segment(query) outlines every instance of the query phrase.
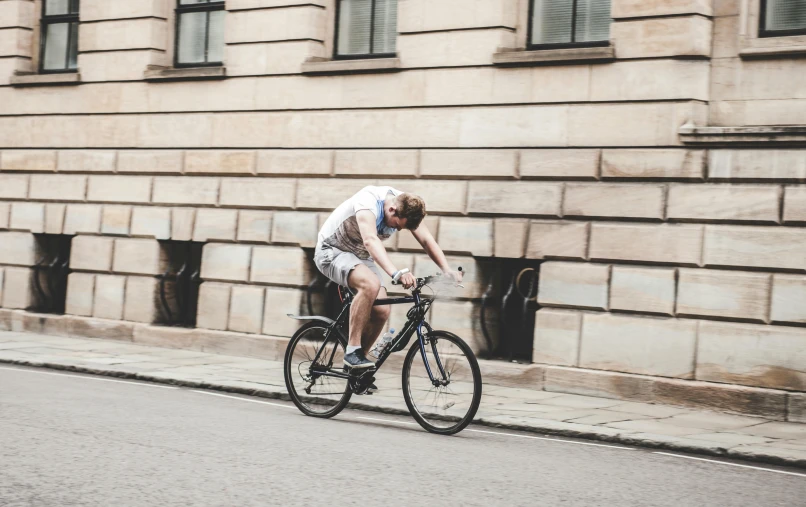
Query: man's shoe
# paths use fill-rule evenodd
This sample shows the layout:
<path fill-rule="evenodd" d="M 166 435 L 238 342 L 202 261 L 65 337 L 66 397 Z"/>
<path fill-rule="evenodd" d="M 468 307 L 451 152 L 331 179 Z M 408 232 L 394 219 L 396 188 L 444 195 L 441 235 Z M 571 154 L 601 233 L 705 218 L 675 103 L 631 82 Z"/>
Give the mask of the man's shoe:
<path fill-rule="evenodd" d="M 376 392 L 378 392 L 378 390 L 377 385 L 376 387 L 374 383 L 371 383 L 366 392 L 368 394 L 372 394 Z"/>
<path fill-rule="evenodd" d="M 362 349 L 360 348 L 355 351 L 344 356 L 344 364 L 347 369 L 358 370 L 369 368 L 374 368 L 375 364 L 367 359 Z"/>

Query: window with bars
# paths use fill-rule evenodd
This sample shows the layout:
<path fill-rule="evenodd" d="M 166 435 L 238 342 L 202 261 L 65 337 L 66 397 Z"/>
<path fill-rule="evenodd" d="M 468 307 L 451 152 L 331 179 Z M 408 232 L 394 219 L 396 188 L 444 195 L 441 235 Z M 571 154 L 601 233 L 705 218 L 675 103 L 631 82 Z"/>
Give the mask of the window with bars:
<path fill-rule="evenodd" d="M 79 9 L 79 0 L 44 0 L 42 9 L 41 30 L 40 71 L 44 73 L 69 72 L 75 72 L 77 68 Z"/>
<path fill-rule="evenodd" d="M 760 18 L 759 37 L 770 37 L 800 35 L 806 35 L 806 0 L 761 0 L 760 11 Z"/>
<path fill-rule="evenodd" d="M 394 56 L 396 52 L 397 28 L 397 0 L 339 0 L 336 20 L 336 40 L 334 58 L 354 58 L 387 57 Z"/>
<path fill-rule="evenodd" d="M 220 0 L 178 0 L 176 12 L 176 28 L 175 67 L 217 66 L 223 63 L 225 2 Z"/>
<path fill-rule="evenodd" d="M 610 11 L 611 5 L 611 0 L 532 0 L 530 17 L 529 44 L 530 49 L 536 49 L 587 46 L 603 46 L 609 44 L 611 17 Z"/>

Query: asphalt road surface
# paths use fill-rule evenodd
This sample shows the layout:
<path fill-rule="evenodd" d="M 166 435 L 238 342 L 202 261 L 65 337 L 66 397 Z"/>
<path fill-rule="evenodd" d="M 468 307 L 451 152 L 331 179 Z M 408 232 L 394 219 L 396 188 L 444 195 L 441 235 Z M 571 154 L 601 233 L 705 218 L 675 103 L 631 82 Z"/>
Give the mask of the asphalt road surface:
<path fill-rule="evenodd" d="M 479 505 L 580 506 L 765 506 L 806 507 L 806 471 L 615 446 L 472 426 L 455 437 L 429 435 L 409 418 L 349 410 L 330 420 L 305 417 L 291 403 L 46 370 L 0 366 L 0 506 L 253 506 L 276 505 L 337 506 Z"/>

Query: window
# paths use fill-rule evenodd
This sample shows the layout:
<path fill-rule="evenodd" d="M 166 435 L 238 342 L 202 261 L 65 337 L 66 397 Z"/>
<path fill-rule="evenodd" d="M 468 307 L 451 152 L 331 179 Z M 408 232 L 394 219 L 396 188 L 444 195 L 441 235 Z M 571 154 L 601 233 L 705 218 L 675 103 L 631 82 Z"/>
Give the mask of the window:
<path fill-rule="evenodd" d="M 44 0 L 41 24 L 41 35 L 40 71 L 44 73 L 57 72 L 75 72 L 77 67 L 78 32 L 79 16 L 79 0 Z"/>
<path fill-rule="evenodd" d="M 192 67 L 221 65 L 223 60 L 224 38 L 224 20 L 225 12 L 224 1 L 204 0 L 178 0 L 176 12 L 176 32 L 175 67 Z"/>
<path fill-rule="evenodd" d="M 335 58 L 353 58 L 390 57 L 395 55 L 396 51 L 397 27 L 397 0 L 339 0 L 337 16 Z"/>
<path fill-rule="evenodd" d="M 610 0 L 532 0 L 531 7 L 529 37 L 529 49 L 587 46 L 603 46 L 609 44 L 609 37 L 611 20 L 610 9 Z"/>
<path fill-rule="evenodd" d="M 806 0 L 761 0 L 759 37 L 768 37 L 802 35 L 806 35 Z"/>

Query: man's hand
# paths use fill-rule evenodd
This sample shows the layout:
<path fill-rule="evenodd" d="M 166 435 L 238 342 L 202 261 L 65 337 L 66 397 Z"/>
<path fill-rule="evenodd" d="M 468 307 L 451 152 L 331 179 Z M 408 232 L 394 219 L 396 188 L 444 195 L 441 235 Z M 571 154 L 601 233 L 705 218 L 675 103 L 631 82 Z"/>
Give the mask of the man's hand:
<path fill-rule="evenodd" d="M 416 278 L 409 272 L 404 274 L 399 277 L 399 282 L 405 289 L 409 289 L 415 286 L 416 282 Z"/>
<path fill-rule="evenodd" d="M 463 277 L 463 272 L 461 271 L 446 270 L 443 275 L 449 278 L 457 284 L 461 284 Z"/>

